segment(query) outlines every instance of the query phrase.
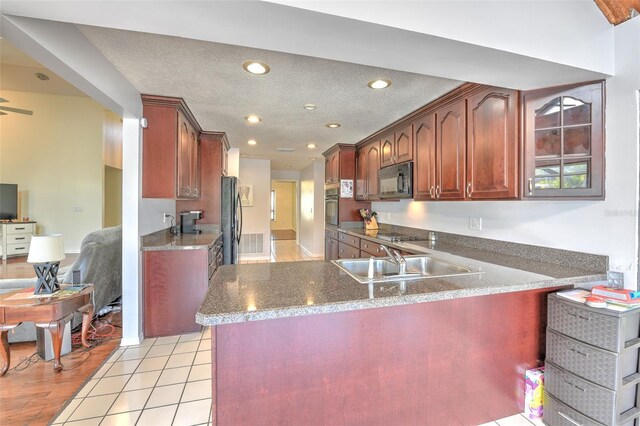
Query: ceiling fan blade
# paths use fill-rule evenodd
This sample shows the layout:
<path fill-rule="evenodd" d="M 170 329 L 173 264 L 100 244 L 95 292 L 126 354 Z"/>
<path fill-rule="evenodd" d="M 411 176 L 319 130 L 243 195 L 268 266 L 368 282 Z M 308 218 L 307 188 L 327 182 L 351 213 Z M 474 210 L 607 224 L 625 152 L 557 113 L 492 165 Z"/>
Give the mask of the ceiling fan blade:
<path fill-rule="evenodd" d="M 0 98 L 0 103 L 8 102 L 9 101 L 3 98 Z"/>
<path fill-rule="evenodd" d="M 14 108 L 10 107 L 0 106 L 0 111 L 4 111 L 13 112 L 21 114 L 29 115 L 33 115 L 33 111 L 22 109 Z"/>
<path fill-rule="evenodd" d="M 9 115 L 7 113 L 1 112 L 0 111 L 0 115 Z"/>

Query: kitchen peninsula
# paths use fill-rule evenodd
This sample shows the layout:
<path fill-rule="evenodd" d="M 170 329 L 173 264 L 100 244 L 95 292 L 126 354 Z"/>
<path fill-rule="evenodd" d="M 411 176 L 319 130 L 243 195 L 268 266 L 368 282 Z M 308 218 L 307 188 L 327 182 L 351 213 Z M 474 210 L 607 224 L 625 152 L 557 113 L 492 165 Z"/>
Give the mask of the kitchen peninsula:
<path fill-rule="evenodd" d="M 199 324 L 212 326 L 213 425 L 239 424 L 478 424 L 522 412 L 524 370 L 538 366 L 543 358 L 547 294 L 560 288 L 603 279 L 607 258 L 593 255 L 593 262 L 568 262 L 585 254 L 560 251 L 551 254 L 555 264 L 445 243 L 391 243 L 392 247 L 423 253 L 480 272 L 468 275 L 366 284 L 361 284 L 331 262 L 320 261 L 222 266 L 215 276 L 195 319 Z M 363 231 L 346 230 L 370 242 L 380 242 Z"/>

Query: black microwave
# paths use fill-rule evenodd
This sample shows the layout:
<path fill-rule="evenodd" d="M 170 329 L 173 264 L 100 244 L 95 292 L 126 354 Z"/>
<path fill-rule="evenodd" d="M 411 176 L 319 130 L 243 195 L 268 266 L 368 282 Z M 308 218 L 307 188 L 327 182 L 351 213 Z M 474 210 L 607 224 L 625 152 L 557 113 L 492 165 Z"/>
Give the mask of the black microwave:
<path fill-rule="evenodd" d="M 378 171 L 379 193 L 379 198 L 393 199 L 412 198 L 413 166 L 413 161 L 401 164 L 385 167 Z"/>

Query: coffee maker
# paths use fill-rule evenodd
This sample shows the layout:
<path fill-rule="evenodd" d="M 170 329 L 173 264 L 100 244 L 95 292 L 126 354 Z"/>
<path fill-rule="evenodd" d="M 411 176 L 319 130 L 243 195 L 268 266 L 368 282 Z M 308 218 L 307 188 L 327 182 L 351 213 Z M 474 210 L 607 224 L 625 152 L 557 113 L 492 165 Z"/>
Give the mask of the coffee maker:
<path fill-rule="evenodd" d="M 196 221 L 202 218 L 202 211 L 182 211 L 180 214 L 180 233 L 185 234 L 198 234 L 202 231 L 195 229 Z"/>

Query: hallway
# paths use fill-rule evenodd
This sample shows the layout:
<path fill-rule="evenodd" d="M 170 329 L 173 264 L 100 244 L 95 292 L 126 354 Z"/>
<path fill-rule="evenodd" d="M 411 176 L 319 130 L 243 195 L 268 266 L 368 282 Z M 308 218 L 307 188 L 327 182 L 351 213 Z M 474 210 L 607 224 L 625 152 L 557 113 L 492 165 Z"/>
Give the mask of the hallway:
<path fill-rule="evenodd" d="M 242 260 L 238 263 L 244 264 L 255 263 L 282 262 L 317 260 L 322 260 L 324 257 L 313 257 L 298 245 L 297 245 L 295 240 L 271 240 L 271 258 L 269 261 L 265 260 Z"/>

